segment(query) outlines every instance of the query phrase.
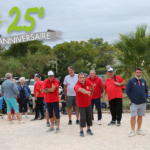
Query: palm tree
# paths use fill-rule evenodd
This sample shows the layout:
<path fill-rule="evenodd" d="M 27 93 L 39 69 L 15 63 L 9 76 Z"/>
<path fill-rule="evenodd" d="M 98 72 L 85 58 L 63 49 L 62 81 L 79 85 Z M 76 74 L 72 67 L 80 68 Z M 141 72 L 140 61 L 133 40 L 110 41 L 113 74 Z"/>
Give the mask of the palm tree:
<path fill-rule="evenodd" d="M 135 68 L 138 67 L 142 68 L 143 72 L 143 78 L 147 80 L 147 81 L 149 80 L 150 70 L 150 36 L 146 34 L 147 25 L 142 25 L 137 27 L 136 32 L 132 32 L 127 34 L 119 34 L 120 36 L 119 40 L 114 43 L 114 46 L 120 50 L 120 52 L 115 55 L 117 60 L 120 63 L 117 65 L 115 65 L 116 69 L 116 74 L 120 74 L 125 80 L 127 80 L 134 76 L 134 72 L 133 74 Z"/>

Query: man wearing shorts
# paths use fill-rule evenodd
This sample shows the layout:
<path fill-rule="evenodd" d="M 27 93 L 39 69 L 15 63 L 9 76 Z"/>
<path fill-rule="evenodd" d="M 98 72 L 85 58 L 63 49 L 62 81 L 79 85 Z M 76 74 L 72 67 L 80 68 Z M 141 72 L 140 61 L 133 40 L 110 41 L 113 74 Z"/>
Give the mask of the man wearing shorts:
<path fill-rule="evenodd" d="M 47 104 L 47 107 L 48 111 L 51 124 L 51 126 L 49 130 L 46 132 L 55 130 L 54 127 L 54 119 L 53 108 L 55 113 L 57 125 L 56 132 L 54 133 L 58 133 L 60 130 L 59 128 L 60 122 L 59 105 L 59 87 L 60 83 L 59 81 L 55 79 L 54 74 L 52 71 L 49 71 L 48 74 L 48 79 L 45 80 L 42 86 L 41 92 L 46 95 L 45 96 L 44 100 Z"/>
<path fill-rule="evenodd" d="M 129 137 L 135 136 L 136 133 L 140 135 L 145 135 L 145 133 L 143 133 L 141 129 L 142 121 L 142 116 L 145 116 L 146 108 L 146 103 L 148 95 L 148 90 L 146 82 L 143 78 L 142 80 L 142 72 L 141 68 L 137 67 L 135 70 L 134 75 L 135 73 L 135 77 L 130 79 L 127 84 L 126 91 L 126 92 L 128 96 L 131 101 L 130 107 L 131 117 L 131 127 L 132 131 L 130 132 Z M 136 116 L 138 116 L 137 119 L 137 130 L 135 133 Z"/>
<path fill-rule="evenodd" d="M 74 90 L 74 88 L 78 80 L 78 75 L 76 74 L 75 73 L 74 67 L 71 66 L 69 67 L 68 68 L 69 75 L 66 76 L 64 80 L 64 90 L 66 103 L 66 107 L 68 107 L 68 111 L 69 121 L 68 125 L 71 125 L 72 123 L 71 117 L 72 113 L 72 107 L 75 106 L 77 121 L 76 119 L 76 124 L 79 124 L 79 118 L 78 111 L 76 103 L 76 94 Z"/>
<path fill-rule="evenodd" d="M 92 126 L 92 111 L 91 100 L 92 96 L 91 95 L 93 94 L 94 88 L 93 83 L 88 80 L 85 79 L 85 74 L 83 73 L 79 73 L 78 77 L 78 81 L 76 85 L 75 86 L 76 97 L 77 101 L 77 105 L 79 110 L 80 116 L 80 136 L 83 137 L 84 137 L 83 127 L 86 127 L 86 122 L 87 124 L 87 132 L 89 135 L 93 135 L 92 130 L 91 132 L 90 126 Z"/>

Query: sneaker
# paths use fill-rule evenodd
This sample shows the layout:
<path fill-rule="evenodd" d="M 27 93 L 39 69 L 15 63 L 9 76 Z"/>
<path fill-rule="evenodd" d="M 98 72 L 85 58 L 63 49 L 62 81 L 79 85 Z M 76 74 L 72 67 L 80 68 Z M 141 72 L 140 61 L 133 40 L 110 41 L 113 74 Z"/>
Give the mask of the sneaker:
<path fill-rule="evenodd" d="M 63 114 L 63 115 L 67 115 L 67 112 L 66 112 L 64 113 Z"/>
<path fill-rule="evenodd" d="M 72 125 L 72 121 L 70 119 L 68 125 Z"/>
<path fill-rule="evenodd" d="M 47 127 L 50 127 L 50 123 L 48 122 L 46 123 Z"/>
<path fill-rule="evenodd" d="M 116 123 L 116 121 L 112 121 L 107 125 L 115 125 Z"/>
<path fill-rule="evenodd" d="M 18 124 L 22 124 L 25 123 L 25 122 L 21 120 L 22 121 L 18 121 Z"/>
<path fill-rule="evenodd" d="M 13 124 L 13 122 L 11 121 L 9 121 L 9 124 Z"/>
<path fill-rule="evenodd" d="M 54 125 L 57 126 L 57 122 L 55 121 L 54 120 Z"/>
<path fill-rule="evenodd" d="M 73 112 L 71 113 L 75 115 L 77 113 Z"/>
<path fill-rule="evenodd" d="M 43 117 L 42 117 L 37 120 L 43 120 L 45 118 Z"/>
<path fill-rule="evenodd" d="M 60 130 L 59 128 L 58 128 L 57 127 L 55 132 L 56 134 L 61 131 Z"/>
<path fill-rule="evenodd" d="M 82 131 L 84 130 L 80 131 L 80 136 L 83 137 L 84 137 L 84 132 Z"/>
<path fill-rule="evenodd" d="M 117 123 L 117 126 L 121 126 L 121 122 L 119 120 Z"/>
<path fill-rule="evenodd" d="M 98 124 L 101 125 L 102 125 L 101 120 L 98 120 Z"/>
<path fill-rule="evenodd" d="M 18 119 L 14 116 L 13 115 L 12 120 L 16 120 Z"/>
<path fill-rule="evenodd" d="M 49 132 L 54 130 L 56 129 L 51 127 L 45 132 Z"/>
<path fill-rule="evenodd" d="M 39 120 L 35 118 L 29 121 L 34 121 Z"/>
<path fill-rule="evenodd" d="M 29 118 L 29 116 L 27 115 L 25 115 L 25 118 Z"/>
<path fill-rule="evenodd" d="M 79 124 L 79 120 L 76 120 L 76 124 Z"/>
<path fill-rule="evenodd" d="M 129 135 L 129 137 L 131 137 L 135 136 L 135 132 L 133 131 L 131 131 Z"/>
<path fill-rule="evenodd" d="M 94 134 L 92 132 L 91 129 L 88 129 L 87 132 L 87 134 L 92 135 Z"/>
<path fill-rule="evenodd" d="M 143 136 L 145 135 L 145 132 L 144 134 L 142 130 L 137 130 L 136 133 L 140 135 L 144 135 Z"/>

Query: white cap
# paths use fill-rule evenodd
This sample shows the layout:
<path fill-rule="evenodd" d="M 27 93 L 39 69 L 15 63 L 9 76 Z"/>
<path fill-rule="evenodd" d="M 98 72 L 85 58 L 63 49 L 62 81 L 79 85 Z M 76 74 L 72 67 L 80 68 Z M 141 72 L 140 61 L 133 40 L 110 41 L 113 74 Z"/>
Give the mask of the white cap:
<path fill-rule="evenodd" d="M 109 68 L 108 71 L 109 72 L 113 72 L 113 68 Z"/>
<path fill-rule="evenodd" d="M 49 71 L 48 74 L 48 76 L 54 76 L 54 75 L 53 71 Z"/>

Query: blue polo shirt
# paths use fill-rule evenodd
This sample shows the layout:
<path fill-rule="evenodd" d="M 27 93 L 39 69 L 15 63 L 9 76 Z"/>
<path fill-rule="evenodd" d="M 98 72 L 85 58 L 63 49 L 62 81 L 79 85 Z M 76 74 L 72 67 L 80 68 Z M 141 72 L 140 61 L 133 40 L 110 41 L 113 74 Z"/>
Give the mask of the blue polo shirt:
<path fill-rule="evenodd" d="M 131 101 L 132 103 L 139 104 L 145 103 L 147 102 L 148 92 L 148 88 L 145 80 L 141 78 L 139 81 L 140 81 L 140 85 L 139 86 L 138 80 L 134 77 L 135 78 L 131 78 L 128 82 L 126 88 L 126 93 Z"/>

